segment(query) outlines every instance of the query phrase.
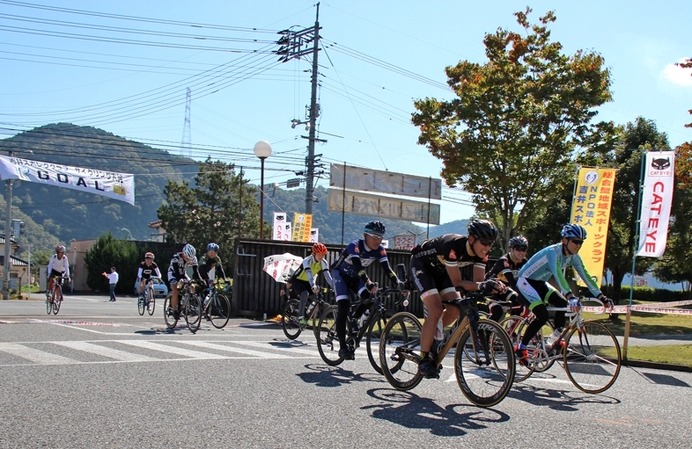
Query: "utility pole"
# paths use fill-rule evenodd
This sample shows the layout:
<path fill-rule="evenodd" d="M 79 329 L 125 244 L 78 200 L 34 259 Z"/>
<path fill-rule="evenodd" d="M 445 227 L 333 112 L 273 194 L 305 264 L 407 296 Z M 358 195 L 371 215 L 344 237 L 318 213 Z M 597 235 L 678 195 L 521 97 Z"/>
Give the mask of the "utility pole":
<path fill-rule="evenodd" d="M 315 141 L 327 142 L 317 137 L 316 124 L 320 113 L 317 101 L 318 75 L 319 31 L 319 1 L 316 6 L 316 20 L 313 27 L 298 31 L 284 30 L 278 33 L 283 36 L 276 42 L 280 47 L 276 53 L 281 56 L 278 61 L 285 62 L 291 59 L 297 59 L 312 53 L 311 99 L 307 123 L 295 119 L 291 121 L 293 129 L 298 124 L 308 124 L 309 136 L 300 136 L 308 140 L 308 154 L 305 160 L 306 170 L 306 186 L 305 213 L 312 214 L 314 198 L 315 152 Z M 312 48 L 307 46 L 312 42 Z"/>
<path fill-rule="evenodd" d="M 4 251 L 3 284 L 3 300 L 10 300 L 10 287 L 11 257 L 11 239 L 12 219 L 11 212 L 13 193 L 13 180 L 9 178 L 6 182 L 6 190 L 7 194 L 5 198 L 6 206 L 5 238 Z"/>

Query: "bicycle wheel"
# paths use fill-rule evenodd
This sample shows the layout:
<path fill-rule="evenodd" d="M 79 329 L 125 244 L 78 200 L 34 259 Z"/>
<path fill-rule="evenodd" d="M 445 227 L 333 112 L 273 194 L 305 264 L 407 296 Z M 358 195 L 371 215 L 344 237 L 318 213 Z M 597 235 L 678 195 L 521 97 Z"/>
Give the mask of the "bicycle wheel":
<path fill-rule="evenodd" d="M 377 373 L 382 374 L 382 370 L 379 359 L 379 343 L 385 327 L 386 327 L 386 319 L 377 312 L 375 312 L 376 316 L 371 317 L 369 326 L 365 335 L 367 353 L 371 364 Z"/>
<path fill-rule="evenodd" d="M 500 326 L 504 329 L 512 344 L 513 348 L 519 344 L 526 330 L 528 323 L 524 318 L 517 316 L 509 316 L 500 321 Z M 535 371 L 536 365 L 532 360 L 528 366 L 517 363 L 515 370 L 515 376 L 514 381 L 521 382 L 529 378 L 533 373 Z M 530 359 L 533 359 L 536 354 L 535 352 L 536 348 L 535 339 L 532 339 L 527 346 Z"/>
<path fill-rule="evenodd" d="M 57 286 L 54 291 L 53 298 L 53 315 L 57 315 L 60 309 L 63 298 L 61 286 Z"/>
<path fill-rule="evenodd" d="M 298 318 L 299 299 L 288 299 L 285 303 L 282 312 L 282 316 L 281 323 L 283 332 L 287 338 L 292 340 L 298 338 L 302 331 Z"/>
<path fill-rule="evenodd" d="M 224 295 L 220 293 L 216 293 L 213 297 L 207 309 L 207 316 L 214 327 L 218 329 L 221 329 L 225 327 L 229 320 L 231 311 L 231 307 L 230 300 Z"/>
<path fill-rule="evenodd" d="M 186 298 L 184 298 L 183 304 L 185 304 L 184 311 L 184 317 L 188 328 L 192 333 L 196 333 L 201 324 L 201 314 L 202 310 L 201 307 L 202 303 L 199 296 L 193 293 L 186 293 Z"/>
<path fill-rule="evenodd" d="M 147 290 L 146 305 L 147 310 L 149 315 L 151 316 L 154 314 L 156 302 L 154 293 L 153 288 L 149 287 Z"/>
<path fill-rule="evenodd" d="M 419 320 L 412 314 L 408 312 L 399 312 L 389 318 L 380 338 L 379 349 L 379 360 L 382 371 L 389 384 L 398 390 L 407 391 L 418 385 L 423 378 L 418 369 L 418 363 L 420 359 L 420 337 L 422 326 Z"/>
<path fill-rule="evenodd" d="M 344 359 L 338 355 L 339 349 L 339 343 L 336 328 L 336 321 L 338 309 L 336 305 L 332 305 L 325 308 L 320 318 L 318 326 L 318 335 L 317 342 L 319 354 L 324 362 L 331 366 L 339 365 Z"/>
<path fill-rule="evenodd" d="M 173 316 L 173 312 L 171 308 L 171 295 L 169 294 L 164 301 L 163 313 L 165 322 L 168 329 L 172 329 L 176 327 L 178 320 Z M 180 302 L 180 297 L 179 300 Z"/>
<path fill-rule="evenodd" d="M 145 311 L 146 305 L 146 301 L 143 295 L 139 295 L 138 298 L 138 312 L 140 316 L 143 316 Z"/>
<path fill-rule="evenodd" d="M 52 297 L 53 299 L 52 295 L 51 295 L 46 298 L 46 311 L 49 316 L 52 312 L 53 308 Z"/>
<path fill-rule="evenodd" d="M 605 391 L 613 385 L 619 374 L 621 366 L 621 352 L 619 344 L 614 334 L 603 324 L 591 321 L 586 321 L 571 330 L 566 339 L 567 348 L 563 355 L 564 368 L 570 381 L 579 389 L 587 393 L 597 394 Z"/>
<path fill-rule="evenodd" d="M 515 373 L 515 362 L 512 344 L 503 328 L 495 322 L 490 320 L 481 320 L 477 326 L 477 334 L 469 327 L 463 331 L 457 346 L 454 357 L 455 373 L 458 384 L 464 395 L 474 404 L 483 407 L 491 407 L 503 400 L 511 389 Z"/>

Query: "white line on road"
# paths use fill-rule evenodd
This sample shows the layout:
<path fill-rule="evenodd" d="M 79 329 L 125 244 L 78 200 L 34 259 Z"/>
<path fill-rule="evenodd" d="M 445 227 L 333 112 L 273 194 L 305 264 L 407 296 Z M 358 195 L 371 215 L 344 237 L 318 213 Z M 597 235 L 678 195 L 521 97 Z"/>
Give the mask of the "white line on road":
<path fill-rule="evenodd" d="M 190 350 L 173 346 L 165 345 L 148 341 L 128 340 L 118 340 L 119 343 L 133 346 L 150 350 L 158 351 L 167 353 L 171 353 L 195 359 L 223 359 L 227 357 L 221 355 L 210 353 Z"/>
<path fill-rule="evenodd" d="M 0 351 L 2 351 L 19 357 L 34 363 L 45 365 L 60 364 L 71 364 L 76 363 L 78 361 L 44 351 L 32 348 L 33 347 L 12 343 L 0 343 Z"/>
<path fill-rule="evenodd" d="M 110 358 L 121 361 L 129 362 L 150 361 L 159 360 L 154 358 L 129 352 L 119 350 L 82 341 L 64 341 L 60 342 L 53 342 L 55 344 L 73 349 L 90 353 Z"/>

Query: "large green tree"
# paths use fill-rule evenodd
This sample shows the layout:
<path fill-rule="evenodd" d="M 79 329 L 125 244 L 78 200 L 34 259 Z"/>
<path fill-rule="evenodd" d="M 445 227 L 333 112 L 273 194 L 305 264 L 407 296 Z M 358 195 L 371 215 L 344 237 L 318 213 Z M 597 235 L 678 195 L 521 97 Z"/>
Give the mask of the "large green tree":
<path fill-rule="evenodd" d="M 158 210 L 158 216 L 167 234 L 167 240 L 173 242 L 185 242 L 193 244 L 198 250 L 198 254 L 202 253 L 209 242 L 216 242 L 222 247 L 222 254 L 231 255 L 236 238 L 257 238 L 259 230 L 259 209 L 257 199 L 258 188 L 249 185 L 247 179 L 236 173 L 234 165 L 208 159 L 200 165 L 199 173 L 195 176 L 193 185 L 185 181 L 181 182 L 169 181 L 164 190 L 166 201 Z M 223 259 L 230 262 L 230 256 Z"/>
<path fill-rule="evenodd" d="M 137 265 L 141 259 L 141 253 L 133 241 L 115 240 L 111 234 L 107 233 L 99 237 L 96 243 L 86 252 L 85 259 L 87 271 L 87 286 L 96 291 L 108 292 L 108 280 L 101 274 L 109 271 L 110 267 L 115 267 L 119 274 L 119 280 L 116 289 L 118 293 L 132 294 L 135 279 Z"/>
<path fill-rule="evenodd" d="M 556 20 L 554 12 L 547 12 L 536 25 L 529 23 L 530 8 L 515 14 L 523 33 L 501 29 L 484 37 L 488 62 L 481 64 L 466 60 L 446 69 L 448 83 L 457 97 L 450 100 L 427 98 L 415 101 L 416 112 L 412 116 L 413 123 L 420 128 L 419 143 L 426 145 L 431 153 L 444 162 L 442 175 L 449 186 L 457 185 L 471 193 L 479 214 L 493 218 L 501 228 L 505 243 L 514 231 L 527 229 L 540 218 L 556 196 L 560 196 L 570 184 L 575 172 L 575 159 L 579 152 L 602 144 L 612 127 L 610 123 L 591 123 L 597 114 L 595 109 L 611 99 L 610 74 L 601 56 L 593 52 L 579 51 L 572 55 L 564 55 L 561 43 L 551 41 L 548 25 Z"/>

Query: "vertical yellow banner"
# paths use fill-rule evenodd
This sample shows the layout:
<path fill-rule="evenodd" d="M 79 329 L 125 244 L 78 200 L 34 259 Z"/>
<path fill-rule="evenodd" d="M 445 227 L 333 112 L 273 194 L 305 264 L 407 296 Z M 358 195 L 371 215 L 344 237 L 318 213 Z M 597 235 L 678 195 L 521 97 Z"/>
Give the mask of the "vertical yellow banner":
<path fill-rule="evenodd" d="M 572 205 L 570 222 L 583 226 L 587 232 L 587 237 L 579 253 L 586 269 L 600 288 L 606 252 L 606 246 L 609 220 L 616 170 L 612 169 L 586 168 L 582 167 L 579 170 L 575 194 Z"/>
<path fill-rule="evenodd" d="M 298 242 L 310 242 L 310 233 L 312 226 L 312 214 L 296 213 L 294 215 L 294 222 L 292 232 L 292 240 Z"/>

